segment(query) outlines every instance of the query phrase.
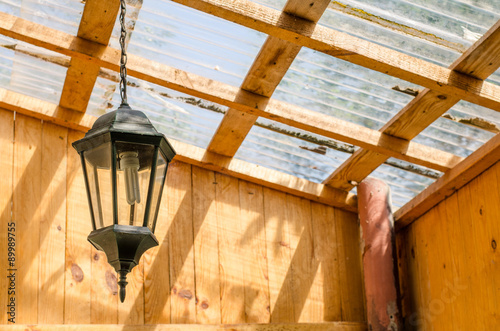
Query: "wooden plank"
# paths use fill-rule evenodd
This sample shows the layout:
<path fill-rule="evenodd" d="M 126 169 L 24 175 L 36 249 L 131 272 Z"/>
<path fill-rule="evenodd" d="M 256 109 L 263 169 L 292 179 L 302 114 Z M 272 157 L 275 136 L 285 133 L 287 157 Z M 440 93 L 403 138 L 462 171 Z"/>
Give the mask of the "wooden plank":
<path fill-rule="evenodd" d="M 453 247 L 452 247 L 458 268 L 458 273 L 461 286 L 465 287 L 460 294 L 464 298 L 460 301 L 460 307 L 464 315 L 460 319 L 460 327 L 464 329 L 469 329 L 474 328 L 485 329 L 486 325 L 482 313 L 486 307 L 485 302 L 484 293 L 481 288 L 482 287 L 477 278 L 474 274 L 478 271 L 477 267 L 476 254 L 470 247 L 474 247 L 473 230 L 474 226 L 470 211 L 471 205 L 468 196 L 467 187 L 465 187 L 446 200 L 450 203 L 447 208 L 447 219 L 456 219 L 455 227 L 449 229 L 449 236 L 455 236 L 451 239 Z M 476 297 L 476 291 L 481 294 Z M 475 316 L 478 316 L 477 321 Z"/>
<path fill-rule="evenodd" d="M 245 316 L 245 291 L 244 268 L 241 261 L 244 257 L 240 242 L 242 235 L 239 201 L 239 197 L 238 180 L 228 176 L 216 173 L 216 204 L 218 227 L 219 263 L 220 284 L 221 296 L 221 317 L 222 323 L 244 323 L 246 319 Z"/>
<path fill-rule="evenodd" d="M 277 86 L 280 82 L 302 47 L 273 36 L 268 36 L 259 53 L 255 59 L 242 84 L 241 89 L 263 96 L 270 98 Z M 230 108 L 226 113 L 206 150 L 227 156 L 234 156 L 236 152 L 257 119 L 257 116 L 250 115 L 246 115 L 234 108 Z M 331 1 L 318 0 L 306 2 L 299 0 L 288 0 L 284 7 L 283 11 L 287 13 L 313 22 L 317 22 Z"/>
<path fill-rule="evenodd" d="M 317 203 L 311 203 L 314 250 L 314 255 L 319 263 L 319 267 L 316 277 L 315 284 L 320 293 L 315 293 L 316 299 L 324 306 L 318 312 L 317 321 L 339 321 L 342 319 L 341 310 L 341 291 L 339 270 L 340 268 L 338 254 L 339 239 L 336 230 L 336 224 L 339 220 L 335 219 L 335 208 Z"/>
<path fill-rule="evenodd" d="M 450 288 L 455 279 L 453 267 L 451 260 L 451 251 L 449 241 L 443 239 L 447 234 L 446 226 L 450 223 L 446 218 L 445 206 L 441 203 L 431 210 L 427 215 L 426 221 L 423 225 L 424 229 L 424 236 L 428 241 L 428 250 L 433 256 L 427 260 L 429 277 L 429 288 L 430 302 L 426 312 L 427 314 L 431 313 L 432 323 L 435 329 L 444 330 L 455 330 L 460 328 L 456 323 L 457 317 L 454 311 L 455 302 L 454 295 Z M 425 284 L 425 280 L 420 280 L 421 284 Z M 431 307 L 439 310 L 430 311 Z"/>
<path fill-rule="evenodd" d="M 14 259 L 17 253 L 15 250 L 15 243 L 9 244 L 8 233 L 13 233 L 9 236 L 16 235 L 13 225 L 12 210 L 13 176 L 14 134 L 14 115 L 12 112 L 0 109 L 0 152 L 2 156 L 0 159 L 0 173 L 2 173 L 2 179 L 0 182 L 0 208 L 1 212 L 0 217 L 0 225 L 3 230 L 0 233 L 0 242 L 3 243 L 0 247 L 0 268 L 7 274 L 3 277 L 0 277 L 0 290 L 2 294 L 0 297 L 0 305 L 6 308 L 13 293 L 9 289 L 10 281 L 8 269 L 14 269 L 10 263 L 15 263 Z M 4 313 L 0 315 L 0 324 L 7 324 L 8 318 L 12 318 L 7 313 L 7 307 Z M 13 242 L 14 238 L 9 241 Z"/>
<path fill-rule="evenodd" d="M 496 135 L 467 158 L 445 174 L 405 205 L 398 210 L 395 214 L 396 224 L 397 230 L 409 224 L 445 198 L 451 195 L 485 170 L 497 162 L 500 154 L 500 135 Z"/>
<path fill-rule="evenodd" d="M 499 309 L 497 290 L 492 284 L 496 283 L 493 279 L 495 273 L 491 273 L 499 270 L 499 268 L 491 268 L 492 262 L 495 257 L 494 250 L 492 250 L 491 241 L 493 233 L 492 225 L 497 222 L 486 219 L 486 210 L 491 206 L 486 206 L 485 201 L 485 195 L 494 194 L 498 196 L 498 192 L 492 193 L 488 192 L 489 188 L 484 191 L 481 182 L 496 179 L 495 172 L 490 169 L 472 181 L 457 193 L 461 202 L 461 216 L 469 220 L 470 227 L 465 227 L 464 231 L 468 237 L 464 243 L 470 242 L 476 248 L 472 250 L 471 268 L 473 275 L 472 277 L 474 289 L 473 294 L 475 306 L 478 312 L 478 316 L 484 325 L 484 329 L 493 329 L 499 325 L 500 317 L 496 315 Z M 492 189 L 497 188 L 497 183 L 493 182 L 488 186 Z M 492 281 L 485 281 L 485 278 L 490 278 Z M 497 204 L 492 208 L 498 208 Z"/>
<path fill-rule="evenodd" d="M 347 212 L 335 208 L 335 223 L 338 242 L 339 274 L 340 278 L 342 317 L 342 321 L 365 321 L 365 314 L 362 273 L 359 238 L 360 238 L 359 227 L 356 214 Z"/>
<path fill-rule="evenodd" d="M 125 327 L 139 331 L 186 331 L 195 329 L 202 331 L 276 331 L 299 331 L 303 330 L 314 331 L 367 331 L 366 324 L 361 323 L 331 322 L 329 323 L 290 323 L 286 324 L 282 323 L 270 324 L 242 324 L 220 325 L 207 325 L 199 324 L 195 325 L 169 324 L 145 325 L 123 325 L 119 324 L 111 325 L 24 325 L 10 325 L 4 326 L 5 331 L 36 331 L 93 331 L 105 329 L 111 331 L 122 331 Z"/>
<path fill-rule="evenodd" d="M 14 184 L 12 217 L 16 225 L 16 273 L 16 313 L 16 323 L 36 323 L 38 318 L 39 253 L 41 212 L 40 208 L 41 198 L 41 152 L 42 125 L 41 121 L 17 114 L 15 121 L 14 169 Z"/>
<path fill-rule="evenodd" d="M 82 112 L 85 112 L 97 77 L 99 73 L 99 66 L 80 59 L 72 58 L 66 76 L 59 104 L 62 107 Z M 92 41 L 107 46 L 109 42 L 120 6 L 120 1 L 115 1 L 86 0 L 77 35 L 78 37 Z"/>
<path fill-rule="evenodd" d="M 478 40 L 465 52 L 449 67 L 454 70 L 481 79 L 486 79 L 500 67 L 500 59 L 496 55 L 500 50 L 500 19 Z"/>
<path fill-rule="evenodd" d="M 342 59 L 369 69 L 377 71 L 456 97 L 494 109 L 499 109 L 500 96 L 494 91 L 498 88 L 475 78 L 390 49 L 323 26 L 316 26 L 312 22 L 245 0 L 202 0 L 174 0 L 176 2 L 213 15 L 302 46 Z"/>
<path fill-rule="evenodd" d="M 267 253 L 269 282 L 270 309 L 271 315 L 270 319 L 271 323 L 275 323 L 294 322 L 295 318 L 293 300 L 292 280 L 290 267 L 291 257 L 290 251 L 289 226 L 286 215 L 286 201 L 287 194 L 267 188 L 263 188 L 264 200 L 264 209 Z"/>
<path fill-rule="evenodd" d="M 113 30 L 120 6 L 120 2 L 115 0 L 111 1 L 87 0 L 82 15 L 77 35 L 78 37 L 96 42 L 104 45 L 108 44 Z"/>
<path fill-rule="evenodd" d="M 70 130 L 68 134 L 67 157 L 67 213 L 66 236 L 66 244 L 65 259 L 66 263 L 65 274 L 65 293 L 64 324 L 89 324 L 91 320 L 90 296 L 91 282 L 91 245 L 86 239 L 88 235 L 92 230 L 90 215 L 87 198 L 80 156 L 75 151 L 71 144 L 75 141 L 84 137 L 83 133 L 76 131 Z"/>
<path fill-rule="evenodd" d="M 41 203 L 40 244 L 39 252 L 40 256 L 39 274 L 38 313 L 38 323 L 62 324 L 64 320 L 64 300 L 65 294 L 64 290 L 65 282 L 64 276 L 65 266 L 66 228 L 66 213 L 67 185 L 66 181 L 67 171 L 67 147 L 68 129 L 49 123 L 43 123 L 42 130 L 41 153 L 41 192 L 43 192 Z"/>
<path fill-rule="evenodd" d="M 457 309 L 457 324 L 462 328 L 466 329 L 475 326 L 472 326 L 476 320 L 468 317 L 480 313 L 476 311 L 473 292 L 474 290 L 471 274 L 475 271 L 470 269 L 470 260 L 472 257 L 472 250 L 467 245 L 468 239 L 465 238 L 470 237 L 470 227 L 473 224 L 467 224 L 464 217 L 461 217 L 461 208 L 462 202 L 459 201 L 458 194 L 453 194 L 444 201 L 446 207 L 447 231 L 446 235 L 450 242 L 451 253 L 454 270 L 456 275 L 453 284 L 453 289 L 458 298 L 454 305 Z M 465 201 L 465 206 L 469 203 Z"/>
<path fill-rule="evenodd" d="M 295 322 L 315 322 L 317 317 L 316 314 L 317 310 L 323 308 L 318 306 L 313 297 L 316 292 L 313 284 L 316 273 L 318 269 L 318 264 L 314 256 L 314 248 L 311 218 L 311 201 L 288 195 L 286 207 L 286 216 L 289 223 L 290 252 L 292 257 L 290 265 L 292 282 L 291 283 L 293 294 L 293 302 L 294 318 Z"/>
<path fill-rule="evenodd" d="M 92 116 L 62 108 L 54 104 L 31 97 L 20 94 L 15 92 L 0 88 L 0 107 L 42 120 L 59 125 L 80 131 L 86 132 L 92 125 L 96 118 Z"/>
<path fill-rule="evenodd" d="M 244 269 L 244 296 L 246 323 L 270 323 L 270 315 L 269 278 L 268 273 L 266 243 L 266 235 L 264 217 L 264 204 L 262 187 L 255 184 L 240 180 L 239 182 L 240 222 L 243 235 L 240 240 L 240 244 L 244 258 L 242 261 Z"/>
<path fill-rule="evenodd" d="M 408 140 L 414 138 L 460 100 L 458 97 L 449 96 L 439 92 L 425 89 L 379 130 L 386 134 Z M 483 80 L 500 67 L 500 60 L 492 54 L 498 54 L 500 42 L 500 20 L 449 67 L 452 70 L 473 75 Z M 351 182 L 360 182 L 385 161 L 387 157 L 371 151 L 360 149 L 331 174 L 323 183 L 328 185 L 350 191 L 354 186 Z"/>
<path fill-rule="evenodd" d="M 153 324 L 170 323 L 171 318 L 170 275 L 169 238 L 170 220 L 167 199 L 170 190 L 175 190 L 175 188 L 169 179 L 171 175 L 170 167 L 176 163 L 170 163 L 168 171 L 157 220 L 155 235 L 160 245 L 152 248 L 145 252 L 143 259 L 144 261 L 144 324 Z"/>
<path fill-rule="evenodd" d="M 171 319 L 171 323 L 196 323 L 195 292 L 195 275 L 194 264 L 192 198 L 191 165 L 179 162 L 170 163 L 167 176 L 168 186 L 166 193 L 168 208 L 168 215 L 170 227 L 169 232 L 170 275 Z"/>
<path fill-rule="evenodd" d="M 194 245 L 196 297 L 196 322 L 203 324 L 221 324 L 220 297 L 219 259 L 218 254 L 218 238 L 216 204 L 215 191 L 216 187 L 215 176 L 214 172 L 194 166 L 192 168 L 193 219 Z"/>

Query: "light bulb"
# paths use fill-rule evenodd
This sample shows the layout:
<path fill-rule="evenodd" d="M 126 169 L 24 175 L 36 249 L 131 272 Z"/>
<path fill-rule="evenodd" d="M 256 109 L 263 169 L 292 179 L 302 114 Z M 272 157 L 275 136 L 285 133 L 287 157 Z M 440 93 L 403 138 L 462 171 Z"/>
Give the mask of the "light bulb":
<path fill-rule="evenodd" d="M 140 203 L 140 192 L 138 172 L 140 165 L 138 157 L 138 153 L 133 151 L 127 151 L 119 154 L 120 158 L 120 170 L 123 170 L 125 175 L 125 183 L 127 203 L 132 206 L 135 203 Z"/>

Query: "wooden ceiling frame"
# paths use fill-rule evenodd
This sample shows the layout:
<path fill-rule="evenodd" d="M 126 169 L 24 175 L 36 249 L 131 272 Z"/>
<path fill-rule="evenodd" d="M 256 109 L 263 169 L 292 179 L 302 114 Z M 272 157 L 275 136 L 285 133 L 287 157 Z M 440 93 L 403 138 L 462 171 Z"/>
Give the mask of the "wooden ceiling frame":
<path fill-rule="evenodd" d="M 153 61 L 128 54 L 127 69 L 129 75 L 171 89 L 236 109 L 249 114 L 263 117 L 334 139 L 339 140 L 397 158 L 406 161 L 441 171 L 447 171 L 460 162 L 462 158 L 455 155 L 413 142 L 389 136 L 378 131 L 311 111 L 303 108 L 248 92 L 235 87 L 161 64 Z M 120 51 L 116 49 L 96 43 L 7 14 L 0 12 L 0 33 L 19 40 L 75 58 L 81 59 L 108 69 L 119 72 L 119 65 Z"/>
<path fill-rule="evenodd" d="M 173 1 L 259 31 L 269 35 L 240 89 L 131 55 L 127 67 L 130 75 L 169 88 L 230 107 L 208 151 L 179 143 L 182 150 L 191 150 L 194 157 L 182 152 L 179 157 L 187 162 L 225 173 L 276 188 L 353 211 L 355 197 L 335 188 L 349 190 L 357 179 L 363 179 L 390 156 L 448 173 L 404 207 L 396 216 L 412 221 L 417 213 L 411 213 L 411 206 L 430 206 L 428 195 L 434 199 L 444 191 L 449 193 L 462 171 L 470 176 L 499 159 L 495 155 L 500 144 L 498 135 L 465 160 L 455 155 L 417 144 L 410 140 L 461 99 L 500 111 L 500 87 L 484 81 L 500 64 L 499 58 L 493 55 L 499 52 L 500 22 L 476 43 L 448 69 L 315 24 L 324 10 L 325 1 L 315 1 L 319 9 L 311 18 L 306 15 L 307 9 L 299 0 L 290 0 L 283 13 L 245 0 L 173 0 Z M 379 131 L 324 116 L 308 110 L 271 99 L 271 95 L 285 74 L 299 50 L 304 46 L 359 65 L 426 87 L 428 87 Z M 88 0 L 77 37 L 70 35 L 0 12 L 0 33 L 72 57 L 60 105 L 56 105 L 8 91 L 0 88 L 0 106 L 69 127 L 86 131 L 95 118 L 84 113 L 100 67 L 118 71 L 119 51 L 106 46 L 105 36 L 112 28 L 116 15 L 111 13 L 90 24 L 85 15 L 102 9 L 102 4 Z M 362 147 L 323 184 L 317 184 L 278 172 L 256 170 L 259 166 L 231 159 L 258 116 L 263 117 Z M 104 23 L 96 42 L 91 38 L 89 26 Z M 237 139 L 226 148 L 225 143 L 228 133 Z M 69 102 L 75 98 L 83 100 L 85 106 Z M 267 63 L 276 58 L 276 70 Z M 284 57 L 274 57 L 282 51 Z M 242 124 L 237 133 L 231 132 Z M 84 80 L 78 79 L 88 75 Z"/>

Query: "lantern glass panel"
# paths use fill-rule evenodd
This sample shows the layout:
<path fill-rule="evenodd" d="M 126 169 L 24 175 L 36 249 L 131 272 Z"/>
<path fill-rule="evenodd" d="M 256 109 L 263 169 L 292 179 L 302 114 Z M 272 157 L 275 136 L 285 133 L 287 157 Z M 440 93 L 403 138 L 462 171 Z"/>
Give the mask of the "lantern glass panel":
<path fill-rule="evenodd" d="M 161 201 L 161 196 L 164 184 L 167 168 L 167 161 L 163 156 L 161 152 L 158 153 L 158 155 L 154 183 L 152 189 L 152 194 L 151 209 L 147 226 L 154 232 L 155 228 L 156 220 L 158 216 L 159 208 Z"/>
<path fill-rule="evenodd" d="M 138 226 L 143 226 L 147 202 L 153 158 L 156 148 L 152 145 L 123 142 L 116 142 L 117 172 L 117 194 L 118 216 L 118 224 Z"/>
<path fill-rule="evenodd" d="M 112 225 L 113 223 L 113 209 L 109 207 L 112 206 L 112 191 L 111 160 L 111 143 L 107 142 L 96 147 L 82 152 L 85 160 L 86 174 L 89 188 L 90 198 L 92 204 L 91 212 L 94 217 L 96 229 Z"/>

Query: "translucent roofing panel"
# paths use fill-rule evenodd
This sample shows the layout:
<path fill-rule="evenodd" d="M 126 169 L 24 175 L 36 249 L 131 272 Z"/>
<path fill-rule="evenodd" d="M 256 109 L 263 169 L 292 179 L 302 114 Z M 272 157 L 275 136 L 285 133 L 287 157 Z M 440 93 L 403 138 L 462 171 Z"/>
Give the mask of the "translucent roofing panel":
<path fill-rule="evenodd" d="M 320 183 L 351 155 L 330 148 L 326 148 L 312 142 L 290 136 L 271 130 L 265 127 L 271 127 L 278 128 L 283 132 L 287 131 L 290 134 L 297 133 L 297 135 L 308 136 L 313 140 L 322 138 L 316 135 L 295 129 L 282 124 L 267 120 L 258 119 L 262 126 L 254 126 L 245 139 L 242 145 L 236 154 L 235 158 L 270 168 L 315 182 Z"/>
<path fill-rule="evenodd" d="M 447 67 L 466 49 L 491 27 L 500 17 L 500 8 L 496 0 L 473 1 L 465 0 L 445 0 L 441 1 L 421 0 L 388 0 L 384 1 L 374 0 L 346 0 L 333 2 L 318 23 L 332 28 L 376 43 Z"/>
<path fill-rule="evenodd" d="M 68 57 L 37 47 L 0 35 L 0 87 L 54 103 L 59 103 L 69 61 Z"/>
<path fill-rule="evenodd" d="M 374 129 L 379 129 L 414 97 L 392 89 L 397 86 L 403 89 L 410 88 L 416 90 L 422 89 L 419 86 L 405 82 L 396 78 L 370 70 L 304 47 L 279 85 L 273 97 L 277 99 L 295 104 L 315 111 Z"/>
<path fill-rule="evenodd" d="M 152 60 L 186 71 L 235 86 L 240 86 L 243 80 L 266 37 L 264 34 L 169 1 L 163 0 L 152 0 L 144 2 L 138 13 L 138 17 L 128 45 L 128 52 Z M 111 45 L 118 49 L 117 38 L 118 26 L 116 26 Z"/>
<path fill-rule="evenodd" d="M 0 0 L 0 11 L 8 13 L 36 23 L 74 35 L 77 33 L 82 14 L 85 1 L 77 0 Z"/>
<path fill-rule="evenodd" d="M 207 147 L 222 117 L 221 113 L 227 111 L 225 107 L 199 99 L 150 83 L 128 76 L 127 96 L 129 105 L 133 108 L 144 112 L 159 131 L 163 133 L 170 138 L 203 148 Z M 118 84 L 118 74 L 107 70 L 102 70 L 94 88 L 87 112 L 92 115 L 99 116 L 107 112 L 115 110 L 121 102 Z"/>
<path fill-rule="evenodd" d="M 463 101 L 460 101 L 445 114 L 415 138 L 414 141 L 465 157 L 466 157 L 481 146 L 496 134 L 500 132 L 500 112 Z"/>

